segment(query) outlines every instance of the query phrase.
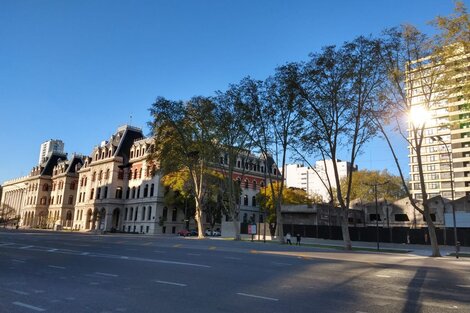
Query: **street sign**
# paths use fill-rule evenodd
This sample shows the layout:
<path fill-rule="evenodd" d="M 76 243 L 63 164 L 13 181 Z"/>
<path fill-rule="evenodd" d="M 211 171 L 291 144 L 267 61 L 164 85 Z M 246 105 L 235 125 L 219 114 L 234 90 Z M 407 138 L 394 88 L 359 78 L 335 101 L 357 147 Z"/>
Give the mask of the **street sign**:
<path fill-rule="evenodd" d="M 257 225 L 255 224 L 250 224 L 252 225 L 248 225 L 248 234 L 254 235 L 257 234 Z"/>

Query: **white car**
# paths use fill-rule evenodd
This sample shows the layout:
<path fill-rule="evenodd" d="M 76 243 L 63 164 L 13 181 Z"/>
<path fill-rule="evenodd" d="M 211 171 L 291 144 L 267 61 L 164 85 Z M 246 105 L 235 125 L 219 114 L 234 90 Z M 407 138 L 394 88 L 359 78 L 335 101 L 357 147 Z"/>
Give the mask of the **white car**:
<path fill-rule="evenodd" d="M 205 230 L 205 235 L 208 236 L 221 236 L 221 232 L 218 230 L 212 230 L 209 229 Z"/>

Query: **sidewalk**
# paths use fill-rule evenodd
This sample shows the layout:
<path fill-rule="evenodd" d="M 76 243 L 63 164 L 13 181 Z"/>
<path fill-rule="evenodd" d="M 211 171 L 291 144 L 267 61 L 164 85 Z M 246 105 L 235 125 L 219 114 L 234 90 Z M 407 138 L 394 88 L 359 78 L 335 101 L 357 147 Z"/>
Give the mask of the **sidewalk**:
<path fill-rule="evenodd" d="M 379 242 L 379 249 L 394 250 L 405 250 L 409 251 L 409 254 L 413 254 L 423 256 L 430 256 L 432 252 L 432 249 L 430 245 L 407 244 L 389 243 L 385 243 Z M 302 238 L 302 243 L 307 244 L 321 245 L 330 246 L 336 246 L 343 247 L 343 240 L 331 240 L 312 238 Z M 377 242 L 371 242 L 353 241 L 352 246 L 356 248 L 377 249 Z M 455 246 L 439 246 L 440 251 L 442 256 L 446 256 L 455 253 Z M 460 247 L 460 252 L 465 254 L 470 255 L 470 247 Z"/>

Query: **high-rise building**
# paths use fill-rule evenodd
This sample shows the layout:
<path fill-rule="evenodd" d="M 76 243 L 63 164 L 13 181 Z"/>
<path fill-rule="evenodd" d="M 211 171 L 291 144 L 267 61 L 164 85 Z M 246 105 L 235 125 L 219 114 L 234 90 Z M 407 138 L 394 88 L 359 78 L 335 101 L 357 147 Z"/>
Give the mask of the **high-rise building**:
<path fill-rule="evenodd" d="M 64 151 L 64 143 L 60 140 L 55 140 L 51 139 L 41 144 L 39 156 L 38 160 L 38 164 L 40 164 L 44 162 L 48 156 L 52 154 L 53 153 L 63 153 Z"/>
<path fill-rule="evenodd" d="M 323 202 L 329 202 L 331 199 L 328 190 L 329 186 L 328 181 L 330 182 L 332 188 L 338 188 L 334 177 L 333 160 L 321 160 L 315 162 L 315 167 L 313 168 L 299 164 L 289 164 L 285 166 L 284 176 L 286 180 L 286 186 L 304 189 L 310 197 L 320 196 Z M 345 178 L 351 171 L 350 163 L 345 161 L 337 160 L 338 172 L 340 180 Z"/>
<path fill-rule="evenodd" d="M 429 116 L 424 125 L 423 142 L 421 152 L 424 177 L 427 192 L 429 197 L 440 195 L 449 199 L 462 197 L 470 194 L 470 109 L 469 104 L 470 54 L 458 49 L 456 54 L 442 62 L 436 62 L 434 58 L 429 57 L 412 62 L 407 69 L 406 90 L 411 112 L 419 112 L 421 118 L 425 115 Z M 412 196 L 418 200 L 422 199 L 417 156 L 414 146 L 409 145 L 410 169 L 410 183 Z M 408 135 L 410 141 L 413 137 L 412 126 L 417 124 L 411 117 L 409 122 Z M 449 76 L 452 76 L 453 85 L 439 83 L 444 76 L 449 83 Z"/>

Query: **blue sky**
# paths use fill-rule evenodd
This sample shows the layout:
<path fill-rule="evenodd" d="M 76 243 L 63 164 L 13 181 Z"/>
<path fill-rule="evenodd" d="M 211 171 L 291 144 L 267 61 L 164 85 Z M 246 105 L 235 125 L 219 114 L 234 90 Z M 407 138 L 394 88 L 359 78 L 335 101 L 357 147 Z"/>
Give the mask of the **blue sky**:
<path fill-rule="evenodd" d="M 194 95 L 212 95 L 215 90 L 220 90 L 248 75 L 262 80 L 272 73 L 275 67 L 289 61 L 307 60 L 309 52 L 318 51 L 322 46 L 341 43 L 358 35 L 377 34 L 385 28 L 408 22 L 427 32 L 432 30 L 426 23 L 438 15 L 449 15 L 453 10 L 452 0 L 372 0 L 286 1 L 266 0 L 158 1 L 90 0 L 72 1 L 0 0 L 0 138 L 3 147 L 0 156 L 0 182 L 27 174 L 37 162 L 40 144 L 49 138 L 62 139 L 69 154 L 75 152 L 89 154 L 100 141 L 107 140 L 117 127 L 130 121 L 148 133 L 147 123 L 150 119 L 148 109 L 157 95 L 175 99 L 186 99 Z M 382 141 L 374 140 L 358 161 L 359 168 L 396 170 L 391 156 Z M 407 173 L 407 148 L 403 143 L 398 153 Z"/>

